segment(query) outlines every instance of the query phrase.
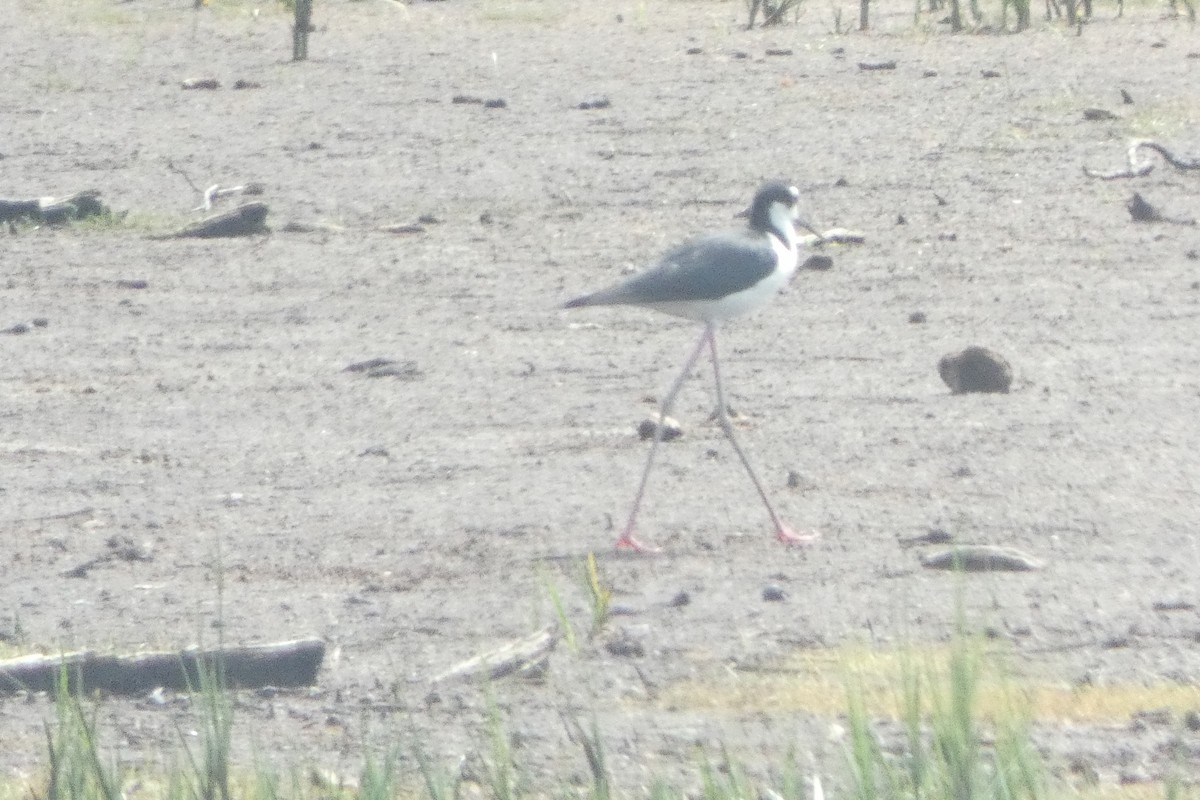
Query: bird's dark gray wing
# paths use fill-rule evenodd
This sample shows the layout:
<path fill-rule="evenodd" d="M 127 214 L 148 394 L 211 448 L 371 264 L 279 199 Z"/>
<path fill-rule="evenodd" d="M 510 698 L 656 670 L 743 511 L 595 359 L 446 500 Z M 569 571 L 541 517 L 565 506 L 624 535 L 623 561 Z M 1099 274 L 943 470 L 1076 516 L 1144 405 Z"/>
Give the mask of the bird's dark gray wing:
<path fill-rule="evenodd" d="M 669 251 L 655 267 L 613 287 L 579 298 L 567 305 L 615 305 L 620 304 L 647 305 L 670 302 L 718 299 L 751 287 L 771 273 L 776 268 L 776 256 L 768 238 L 737 233 L 709 236 L 687 242 Z"/>

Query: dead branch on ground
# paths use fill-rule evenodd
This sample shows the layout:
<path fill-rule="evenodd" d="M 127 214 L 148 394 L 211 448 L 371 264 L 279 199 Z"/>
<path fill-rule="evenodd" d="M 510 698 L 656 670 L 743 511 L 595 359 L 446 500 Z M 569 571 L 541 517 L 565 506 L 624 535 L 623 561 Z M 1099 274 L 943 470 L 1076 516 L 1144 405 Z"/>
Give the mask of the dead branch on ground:
<path fill-rule="evenodd" d="M 1147 175 L 1154 169 L 1154 163 L 1148 160 L 1139 161 L 1139 152 L 1142 148 L 1158 152 L 1169 165 L 1184 171 L 1200 169 L 1200 159 L 1186 159 L 1178 157 L 1166 147 L 1150 139 L 1132 139 L 1127 149 L 1126 156 L 1128 165 L 1125 169 L 1113 171 L 1101 171 L 1084 167 L 1084 174 L 1090 177 L 1106 180 L 1140 177 Z"/>

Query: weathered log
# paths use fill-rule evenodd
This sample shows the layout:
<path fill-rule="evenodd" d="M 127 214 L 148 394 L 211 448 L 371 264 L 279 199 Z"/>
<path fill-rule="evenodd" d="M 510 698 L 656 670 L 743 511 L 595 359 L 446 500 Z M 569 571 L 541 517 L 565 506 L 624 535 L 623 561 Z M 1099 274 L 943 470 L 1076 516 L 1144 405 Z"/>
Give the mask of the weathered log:
<path fill-rule="evenodd" d="M 50 224 L 63 224 L 67 222 L 111 213 L 110 209 L 99 200 L 100 192 L 96 190 L 85 190 L 61 198 L 45 197 L 25 200 L 7 199 L 0 199 L 0 222 L 14 222 L 20 220 Z"/>
<path fill-rule="evenodd" d="M 241 205 L 229 211 L 214 215 L 186 226 L 165 238 L 216 238 L 245 236 L 268 232 L 265 222 L 269 209 L 264 202 L 249 202 Z"/>
<path fill-rule="evenodd" d="M 290 687 L 314 685 L 324 655 L 325 643 L 320 638 L 312 638 L 218 650 L 191 648 L 176 652 L 152 652 L 123 655 L 104 655 L 91 651 L 81 651 L 54 656 L 34 655 L 0 661 L 0 693 L 23 691 L 57 692 L 61 673 L 65 670 L 68 690 L 73 693 L 98 691 L 126 695 L 140 695 L 159 687 L 179 691 L 199 689 L 201 669 L 218 676 L 228 687 L 257 688 L 265 686 Z"/>
<path fill-rule="evenodd" d="M 35 220 L 40 220 L 40 204 L 38 199 L 26 200 L 20 200 L 0 198 L 0 222 L 10 222 L 24 219 Z"/>
<path fill-rule="evenodd" d="M 921 566 L 931 569 L 935 569 L 970 572 L 1002 571 L 1029 571 L 1043 569 L 1044 562 L 1015 548 L 989 545 L 962 545 L 945 550 L 925 554 L 920 557 Z"/>

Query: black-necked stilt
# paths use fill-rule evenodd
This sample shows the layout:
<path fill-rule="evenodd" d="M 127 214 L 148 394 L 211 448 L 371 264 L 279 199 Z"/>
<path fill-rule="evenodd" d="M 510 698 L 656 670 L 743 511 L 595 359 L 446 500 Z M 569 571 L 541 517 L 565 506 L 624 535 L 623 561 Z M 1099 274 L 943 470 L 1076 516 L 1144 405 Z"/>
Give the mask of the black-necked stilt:
<path fill-rule="evenodd" d="M 813 230 L 799 218 L 797 187 L 774 181 L 759 188 L 747 212 L 748 225 L 745 230 L 706 236 L 689 241 L 668 252 L 657 266 L 618 285 L 568 301 L 565 308 L 602 305 L 634 305 L 701 322 L 704 326 L 702 335 L 661 403 L 659 419 L 665 419 L 684 381 L 707 344 L 711 353 L 717 396 L 717 416 L 721 426 L 753 482 L 773 522 L 778 539 L 787 543 L 806 543 L 818 534 L 796 534 L 780 518 L 735 436 L 723 392 L 715 337 L 718 324 L 723 320 L 755 309 L 769 302 L 791 278 L 798 265 L 797 225 Z M 616 545 L 641 551 L 654 550 L 636 539 L 635 525 L 664 427 L 659 424 L 626 525 Z"/>

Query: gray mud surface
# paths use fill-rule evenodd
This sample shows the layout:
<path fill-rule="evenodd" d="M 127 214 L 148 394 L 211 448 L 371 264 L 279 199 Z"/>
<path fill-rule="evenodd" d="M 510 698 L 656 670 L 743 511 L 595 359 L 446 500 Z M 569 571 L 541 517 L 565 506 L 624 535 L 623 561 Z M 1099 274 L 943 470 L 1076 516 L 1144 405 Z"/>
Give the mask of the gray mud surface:
<path fill-rule="evenodd" d="M 757 774 L 795 749 L 838 786 L 843 756 L 830 715 L 791 710 L 707 710 L 663 703 L 660 694 L 684 679 L 730 679 L 805 650 L 947 640 L 961 595 L 972 623 L 990 629 L 1021 670 L 1062 685 L 1200 683 L 1198 480 L 1200 465 L 1200 228 L 1131 222 L 1124 203 L 1135 190 L 1173 216 L 1200 216 L 1198 175 L 1160 166 L 1132 182 L 1087 179 L 1081 168 L 1119 169 L 1130 137 L 1150 135 L 1188 158 L 1200 154 L 1200 42 L 1194 28 L 1154 7 L 1105 9 L 1079 34 L 1054 22 L 1020 35 L 953 35 L 900 2 L 878 8 L 875 32 L 835 35 L 832 9 L 809 3 L 796 25 L 746 32 L 740 3 L 557 4 L 476 0 L 412 4 L 319 2 L 309 62 L 291 65 L 287 21 L 280 10 L 138 1 L 47 6 L 25 2 L 0 30 L 0 196 L 27 197 L 97 188 L 129 224 L 0 231 L 0 329 L 42 318 L 46 325 L 0 337 L 0 629 L 16 654 L 86 647 L 120 651 L 323 636 L 330 652 L 315 690 L 238 694 L 238 758 L 356 773 L 364 748 L 414 740 L 448 770 L 485 752 L 485 694 L 467 683 L 430 688 L 430 676 L 556 620 L 546 585 L 556 585 L 582 638 L 589 620 L 579 565 L 591 551 L 620 611 L 608 633 L 642 643 L 644 655 L 613 655 L 600 640 L 554 651 L 542 680 L 503 679 L 492 688 L 520 765 L 540 788 L 587 775 L 559 714 L 598 720 L 619 786 L 696 781 L 696 750 L 725 744 Z M 647 558 L 612 552 L 647 448 L 635 433 L 698 334 L 693 325 L 636 309 L 558 310 L 558 303 L 650 263 L 681 236 L 729 224 L 763 178 L 793 180 L 814 222 L 862 231 L 865 245 L 832 248 L 833 270 L 802 273 L 775 304 L 723 330 L 723 367 L 743 442 L 790 524 L 824 533 L 808 549 L 781 548 L 734 454 L 707 418 L 714 403 L 707 369 L 685 387 L 677 413 L 686 435 L 665 446 L 639 530 L 666 553 Z M 1095 768 L 1103 781 L 1161 779 L 1176 764 L 1200 780 L 1200 736 L 1175 717 L 1158 725 L 1119 720 L 1039 725 L 1036 740 L 1058 770 Z M 262 182 L 272 235 L 205 241 L 151 238 L 190 222 L 204 186 Z M 111 699 L 100 707 L 103 738 L 127 761 L 177 748 L 185 698 Z M 1016 547 L 1047 565 L 1039 571 L 954 575 L 922 568 L 910 540 L 933 529 L 966 543 Z M 0 763 L 9 775 L 31 775 L 44 761 L 45 698 L 0 698 Z M 938 359 L 972 344 L 1004 354 L 1016 375 L 1009 395 L 951 395 L 936 373 Z M 111 559 L 73 578 L 68 571 L 110 550 L 110 541 L 147 548 L 150 561 Z M 399 374 L 373 378 L 344 368 L 375 357 L 396 360 Z M 210 75 L 222 89 L 182 91 L 181 80 Z M 378 227 L 421 220 L 419 232 L 390 235 Z M 452 101 L 455 96 L 506 101 L 504 109 Z M 861 71 L 858 63 L 895 59 L 896 70 Z M 289 233 L 287 222 L 338 226 Z M 1098 106 L 1117 118 L 1085 120 Z"/>

